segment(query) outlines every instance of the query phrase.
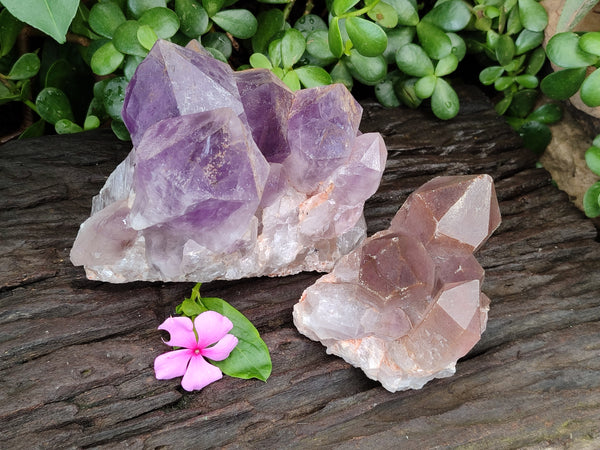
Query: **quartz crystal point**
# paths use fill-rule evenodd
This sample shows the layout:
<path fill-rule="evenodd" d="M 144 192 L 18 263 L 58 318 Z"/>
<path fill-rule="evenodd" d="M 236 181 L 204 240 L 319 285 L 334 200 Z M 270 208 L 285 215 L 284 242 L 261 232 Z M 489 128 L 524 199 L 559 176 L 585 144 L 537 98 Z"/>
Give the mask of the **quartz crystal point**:
<path fill-rule="evenodd" d="M 147 280 L 208 282 L 217 279 L 235 279 L 254 276 L 281 276 L 308 270 L 330 271 L 335 261 L 352 250 L 367 235 L 363 212 L 364 202 L 377 190 L 388 154 L 380 134 L 358 132 L 362 109 L 343 85 L 324 86 L 293 92 L 268 69 L 256 69 L 234 72 L 195 43 L 184 48 L 160 39 L 137 69 L 127 89 L 122 115 L 135 144 L 132 151 L 110 176 L 99 194 L 92 201 L 92 216 L 82 224 L 70 255 L 74 265 L 84 265 L 88 278 L 112 282 Z"/>
<path fill-rule="evenodd" d="M 418 389 L 433 378 L 451 376 L 455 371 L 456 362 L 473 347 L 486 327 L 489 299 L 480 291 L 484 273 L 473 254 L 500 224 L 500 214 L 492 179 L 487 175 L 438 177 L 425 184 L 411 195 L 393 219 L 389 229 L 379 232 L 362 242 L 357 248 L 337 262 L 332 272 L 322 277 L 305 291 L 293 311 L 294 324 L 302 334 L 325 345 L 328 353 L 340 356 L 353 365 L 362 369 L 368 377 L 379 381 L 389 391 Z"/>

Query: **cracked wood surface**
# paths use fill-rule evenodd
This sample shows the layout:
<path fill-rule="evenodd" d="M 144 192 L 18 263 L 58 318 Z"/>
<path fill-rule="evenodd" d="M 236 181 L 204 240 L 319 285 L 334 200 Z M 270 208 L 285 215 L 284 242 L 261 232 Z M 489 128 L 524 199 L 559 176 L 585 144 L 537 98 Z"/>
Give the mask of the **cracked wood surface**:
<path fill-rule="evenodd" d="M 166 350 L 157 327 L 191 289 L 192 283 L 136 283 L 114 285 L 86 280 L 82 268 L 71 266 L 68 255 L 79 225 L 88 215 L 92 197 L 129 150 L 129 144 L 119 142 L 107 131 L 12 142 L 0 147 L 0 443 L 1 448 L 343 448 L 554 448 L 568 446 L 591 448 L 600 447 L 600 276 L 600 248 L 593 225 L 553 186 L 546 171 L 535 168 L 535 157 L 522 148 L 518 138 L 477 89 L 461 88 L 461 114 L 454 120 L 442 123 L 423 110 L 387 109 L 366 101 L 361 130 L 382 132 L 390 153 L 380 189 L 367 204 L 365 213 L 370 234 L 385 228 L 409 193 L 437 174 L 488 173 L 494 177 L 503 217 L 502 225 L 477 254 L 487 273 L 483 289 L 492 301 L 487 330 L 475 348 L 458 364 L 455 377 L 431 381 L 422 390 L 390 393 L 339 358 L 325 354 L 324 347 L 300 335 L 293 326 L 291 312 L 303 290 L 317 279 L 318 273 L 204 284 L 203 295 L 222 297 L 239 309 L 257 326 L 271 351 L 274 371 L 268 382 L 225 378 L 196 393 L 185 393 L 177 380 L 155 381 L 152 366 L 154 357 Z"/>

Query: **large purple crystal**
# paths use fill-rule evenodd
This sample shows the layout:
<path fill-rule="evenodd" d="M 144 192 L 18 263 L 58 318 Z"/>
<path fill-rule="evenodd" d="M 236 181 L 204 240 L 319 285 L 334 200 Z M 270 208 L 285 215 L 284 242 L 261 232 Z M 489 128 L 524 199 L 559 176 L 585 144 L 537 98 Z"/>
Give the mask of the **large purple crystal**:
<path fill-rule="evenodd" d="M 388 152 L 379 133 L 360 134 L 358 130 L 362 109 L 343 85 L 331 85 L 292 92 L 268 70 L 258 69 L 234 72 L 196 44 L 188 49 L 159 40 L 146 59 L 140 64 L 127 89 L 122 116 L 135 144 L 131 153 L 110 176 L 99 195 L 93 199 L 92 215 L 81 227 L 71 253 L 73 264 L 84 265 L 89 278 L 113 282 L 138 280 L 203 281 L 266 275 L 285 275 L 305 270 L 327 271 L 364 238 L 366 228 L 362 214 L 364 202 L 377 190 Z"/>
<path fill-rule="evenodd" d="M 390 228 L 375 234 L 337 262 L 332 272 L 322 277 L 304 292 L 300 301 L 294 308 L 294 322 L 300 332 L 312 339 L 321 341 L 327 348 L 327 352 L 341 356 L 348 362 L 363 369 L 367 376 L 380 381 L 385 388 L 392 391 L 421 387 L 432 378 L 449 376 L 454 373 L 457 360 L 468 352 L 479 339 L 486 326 L 489 299 L 480 291 L 484 272 L 472 253 L 481 246 L 500 223 L 500 214 L 492 180 L 488 175 L 475 176 L 439 177 L 427 183 L 412 194 L 393 219 Z"/>

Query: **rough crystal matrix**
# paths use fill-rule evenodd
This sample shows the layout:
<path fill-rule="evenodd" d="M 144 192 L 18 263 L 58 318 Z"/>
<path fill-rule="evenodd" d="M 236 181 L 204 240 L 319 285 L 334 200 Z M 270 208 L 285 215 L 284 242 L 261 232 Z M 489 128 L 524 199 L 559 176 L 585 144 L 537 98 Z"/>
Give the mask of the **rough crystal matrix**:
<path fill-rule="evenodd" d="M 267 275 L 285 275 L 307 270 L 327 271 L 365 237 L 364 202 L 377 190 L 388 152 L 379 133 L 361 134 L 358 130 L 362 109 L 344 86 L 339 84 L 291 92 L 271 71 L 260 69 L 235 72 L 197 45 L 187 48 L 159 40 L 136 72 L 128 86 L 122 114 L 135 148 L 110 176 L 100 193 L 94 198 L 91 217 L 82 225 L 70 255 L 74 265 L 84 265 L 89 278 L 113 282 L 124 282 L 136 280 L 205 281 Z"/>
<path fill-rule="evenodd" d="M 500 214 L 492 179 L 486 175 L 472 176 L 438 177 L 425 184 L 411 195 L 393 219 L 390 228 L 375 234 L 337 262 L 332 272 L 322 277 L 304 292 L 293 313 L 294 322 L 299 331 L 311 339 L 321 341 L 327 348 L 327 352 L 340 356 L 353 365 L 362 369 L 368 377 L 379 381 L 390 391 L 420 388 L 433 378 L 451 376 L 455 371 L 456 361 L 470 350 L 479 339 L 486 326 L 489 300 L 480 290 L 485 272 L 472 255 L 500 224 Z"/>

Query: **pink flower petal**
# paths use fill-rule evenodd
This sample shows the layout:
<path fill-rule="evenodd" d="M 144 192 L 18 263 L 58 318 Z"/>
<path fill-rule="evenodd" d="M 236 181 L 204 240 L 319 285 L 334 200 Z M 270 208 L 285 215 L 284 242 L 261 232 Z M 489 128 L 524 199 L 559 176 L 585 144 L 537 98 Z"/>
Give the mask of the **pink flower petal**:
<path fill-rule="evenodd" d="M 226 359 L 237 344 L 238 340 L 235 336 L 231 334 L 227 334 L 218 342 L 214 345 L 210 347 L 205 348 L 201 350 L 201 354 L 206 357 L 212 360 L 216 361 L 220 361 Z"/>
<path fill-rule="evenodd" d="M 193 350 L 183 349 L 172 351 L 159 355 L 155 360 L 154 365 L 155 375 L 157 379 L 170 379 L 182 376 L 185 374 L 188 367 L 188 363 L 193 354 Z"/>
<path fill-rule="evenodd" d="M 168 317 L 158 328 L 158 329 L 167 331 L 170 335 L 170 340 L 164 343 L 168 345 L 193 349 L 197 347 L 196 338 L 193 329 L 193 323 L 191 319 L 187 317 Z"/>
<path fill-rule="evenodd" d="M 199 390 L 211 383 L 222 378 L 222 373 L 220 369 L 210 364 L 199 355 L 194 355 L 191 359 L 187 370 L 181 381 L 181 386 L 187 391 Z"/>
<path fill-rule="evenodd" d="M 233 327 L 232 322 L 226 317 L 214 311 L 207 311 L 197 316 L 194 322 L 194 325 L 198 334 L 198 347 L 203 348 L 215 343 L 224 337 Z"/>

